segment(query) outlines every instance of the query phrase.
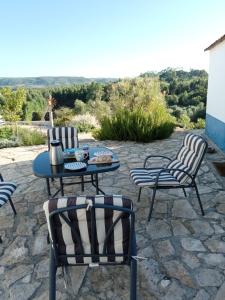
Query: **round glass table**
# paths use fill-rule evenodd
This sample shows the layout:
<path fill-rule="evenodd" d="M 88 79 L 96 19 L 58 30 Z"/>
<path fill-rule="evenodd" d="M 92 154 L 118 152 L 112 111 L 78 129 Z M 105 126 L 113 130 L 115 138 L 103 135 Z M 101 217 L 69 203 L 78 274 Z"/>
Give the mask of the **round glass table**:
<path fill-rule="evenodd" d="M 95 153 L 101 151 L 112 151 L 112 161 L 116 161 L 109 164 L 89 164 L 85 161 L 83 161 L 87 163 L 87 168 L 80 170 L 69 170 L 64 168 L 64 164 L 58 165 L 54 166 L 50 164 L 49 152 L 47 151 L 41 153 L 37 156 L 33 162 L 33 172 L 35 176 L 40 177 L 46 179 L 48 195 L 51 196 L 50 183 L 50 179 L 54 180 L 55 178 L 59 178 L 60 182 L 60 188 L 52 197 L 56 196 L 61 190 L 61 196 L 64 196 L 64 185 L 81 184 L 82 186 L 82 190 L 84 190 L 84 183 L 90 182 L 96 189 L 96 194 L 99 194 L 99 192 L 104 193 L 99 187 L 98 174 L 113 171 L 119 168 L 120 164 L 116 155 L 113 151 L 105 147 L 94 147 L 89 149 L 89 159 L 93 158 Z M 68 183 L 64 183 L 62 179 L 66 177 L 81 177 L 82 180 L 80 182 Z M 85 181 L 84 178 L 85 175 L 91 175 L 91 180 Z M 65 160 L 64 163 L 68 162 L 76 161 L 74 157 L 74 159 Z"/>

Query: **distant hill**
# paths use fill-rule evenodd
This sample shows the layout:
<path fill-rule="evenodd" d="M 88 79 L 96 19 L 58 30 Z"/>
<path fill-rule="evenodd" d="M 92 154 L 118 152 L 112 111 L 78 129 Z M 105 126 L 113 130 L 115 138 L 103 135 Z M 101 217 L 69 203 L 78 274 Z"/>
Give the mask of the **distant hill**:
<path fill-rule="evenodd" d="M 44 77 L 0 77 L 0 87 L 6 86 L 15 87 L 21 86 L 30 87 L 43 87 L 58 86 L 76 84 L 81 84 L 93 82 L 104 83 L 106 83 L 118 80 L 115 78 L 93 78 L 77 77 L 61 76 L 57 77 L 47 76 L 48 77 L 42 76 Z"/>

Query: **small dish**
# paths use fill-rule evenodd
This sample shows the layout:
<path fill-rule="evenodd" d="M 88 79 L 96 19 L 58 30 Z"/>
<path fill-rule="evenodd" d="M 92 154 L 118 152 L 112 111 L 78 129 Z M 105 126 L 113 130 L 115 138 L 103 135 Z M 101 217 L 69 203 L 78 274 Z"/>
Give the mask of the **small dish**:
<path fill-rule="evenodd" d="M 64 168 L 70 170 L 78 170 L 85 169 L 87 166 L 87 164 L 82 162 L 73 162 L 69 163 L 65 163 L 64 165 Z"/>

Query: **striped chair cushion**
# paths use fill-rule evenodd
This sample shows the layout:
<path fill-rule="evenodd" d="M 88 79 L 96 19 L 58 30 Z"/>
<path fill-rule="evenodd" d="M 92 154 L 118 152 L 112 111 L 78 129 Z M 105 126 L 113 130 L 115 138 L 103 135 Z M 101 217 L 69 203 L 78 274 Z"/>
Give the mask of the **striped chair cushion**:
<path fill-rule="evenodd" d="M 95 254 L 103 254 L 103 246 L 109 228 L 121 213 L 121 211 L 117 211 L 109 208 L 104 209 L 100 208 L 95 208 L 94 211 L 95 220 L 93 224 L 95 235 L 95 241 L 91 244 L 91 211 L 86 208 L 88 203 L 109 205 L 123 207 L 132 210 L 132 202 L 128 199 L 118 195 L 108 196 L 98 195 L 94 197 L 84 196 L 52 199 L 44 203 L 43 207 L 45 212 L 49 230 L 50 237 L 55 236 L 58 256 L 65 255 L 74 255 L 74 257 L 61 257 L 59 261 L 63 264 L 74 264 L 81 263 L 88 264 L 93 262 L 108 263 L 120 263 L 125 261 L 125 257 L 122 255 L 128 255 L 130 228 L 130 215 L 125 213 L 115 226 L 107 244 L 107 255 L 99 258 L 94 256 L 90 257 L 85 257 L 84 254 L 91 254 L 91 245 L 94 247 Z M 55 232 L 51 234 L 49 218 L 49 214 L 60 208 L 66 208 L 75 205 L 86 205 L 85 208 L 64 212 L 64 214 L 72 224 L 73 229 L 75 229 L 75 233 L 60 215 L 57 213 L 53 216 L 52 223 Z M 80 237 L 81 243 L 76 237 Z M 119 254 L 119 256 L 115 256 L 115 254 Z"/>
<path fill-rule="evenodd" d="M 73 127 L 53 127 L 55 128 L 48 129 L 47 133 L 48 137 L 48 146 L 50 149 L 50 144 L 52 140 L 59 140 L 62 142 L 64 149 L 70 148 L 74 148 L 78 147 L 78 138 L 77 129 Z"/>
<path fill-rule="evenodd" d="M 135 168 L 137 169 L 132 169 L 130 172 L 130 174 L 135 184 L 139 186 L 145 186 L 154 187 L 155 185 L 155 180 L 160 170 L 163 170 L 161 169 L 151 169 L 139 168 Z M 169 172 L 165 172 L 160 175 L 158 183 L 158 186 L 176 186 L 180 184 L 173 175 L 172 176 Z"/>
<path fill-rule="evenodd" d="M 195 174 L 199 167 L 203 157 L 206 151 L 207 145 L 206 141 L 200 136 L 191 133 L 186 135 L 184 139 L 183 144 L 177 155 L 175 159 L 168 164 L 167 168 L 178 168 L 188 172 L 191 176 L 195 175 Z M 183 184 L 188 183 L 190 182 L 190 178 L 185 174 L 181 172 L 177 171 L 171 171 L 171 173 L 179 182 Z"/>
<path fill-rule="evenodd" d="M 15 183 L 9 182 L 0 182 L 0 207 L 4 205 L 9 199 L 13 193 L 16 189 L 17 185 Z"/>

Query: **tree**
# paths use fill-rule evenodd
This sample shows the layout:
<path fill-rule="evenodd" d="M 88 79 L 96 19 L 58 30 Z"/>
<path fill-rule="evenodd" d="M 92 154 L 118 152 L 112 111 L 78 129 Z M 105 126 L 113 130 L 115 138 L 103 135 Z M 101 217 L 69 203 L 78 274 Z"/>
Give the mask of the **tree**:
<path fill-rule="evenodd" d="M 2 103 L 0 106 L 1 113 L 4 119 L 4 120 L 8 121 L 13 122 L 19 121 L 21 118 L 23 105 L 26 99 L 26 92 L 24 88 L 18 88 L 17 90 L 13 90 L 9 87 L 5 87 L 0 90 L 0 93 L 3 99 Z"/>

